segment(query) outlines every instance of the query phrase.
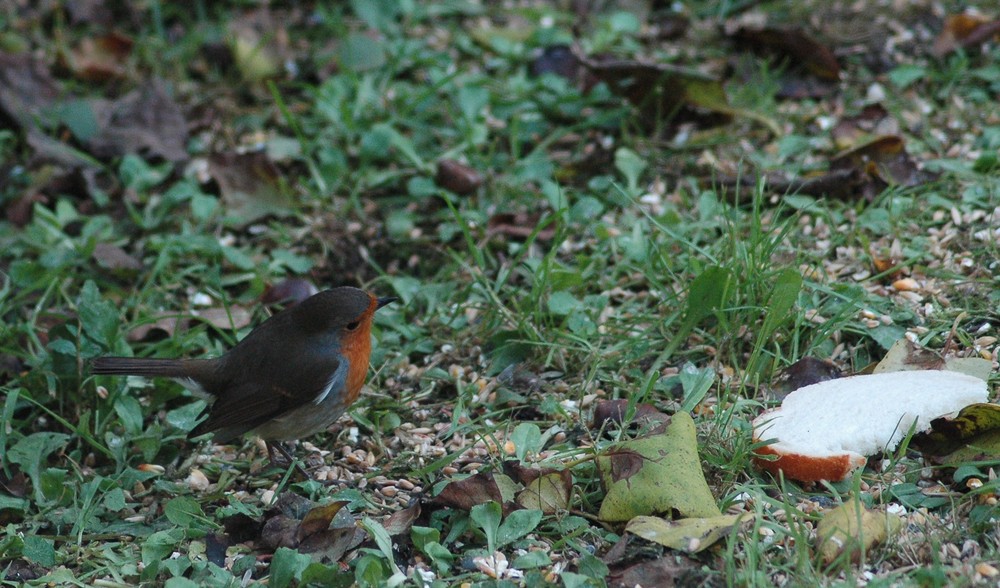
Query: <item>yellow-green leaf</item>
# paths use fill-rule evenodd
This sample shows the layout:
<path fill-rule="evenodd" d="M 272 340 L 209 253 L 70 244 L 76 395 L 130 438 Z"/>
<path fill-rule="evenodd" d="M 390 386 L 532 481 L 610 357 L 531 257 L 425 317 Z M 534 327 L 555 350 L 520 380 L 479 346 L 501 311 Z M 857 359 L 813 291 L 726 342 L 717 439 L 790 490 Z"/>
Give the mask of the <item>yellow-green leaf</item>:
<path fill-rule="evenodd" d="M 689 518 L 672 521 L 657 517 L 641 516 L 633 518 L 626 526 L 626 531 L 648 540 L 670 548 L 692 553 L 696 553 L 703 550 L 730 533 L 739 521 L 741 515 L 723 515 L 706 518 Z"/>
<path fill-rule="evenodd" d="M 663 433 L 627 441 L 609 449 L 596 459 L 597 467 L 607 493 L 599 512 L 600 518 L 607 521 L 627 521 L 637 516 L 669 513 L 675 508 L 685 517 L 712 517 L 721 515 L 703 474 L 699 457 L 693 419 L 686 413 L 681 412 L 674 415 Z"/>
<path fill-rule="evenodd" d="M 862 551 L 866 551 L 899 531 L 902 526 L 902 521 L 897 515 L 865 509 L 858 501 L 850 501 L 828 512 L 820 522 L 817 529 L 818 549 L 825 563 L 830 563 L 844 553 L 849 553 L 852 559 L 856 559 Z"/>

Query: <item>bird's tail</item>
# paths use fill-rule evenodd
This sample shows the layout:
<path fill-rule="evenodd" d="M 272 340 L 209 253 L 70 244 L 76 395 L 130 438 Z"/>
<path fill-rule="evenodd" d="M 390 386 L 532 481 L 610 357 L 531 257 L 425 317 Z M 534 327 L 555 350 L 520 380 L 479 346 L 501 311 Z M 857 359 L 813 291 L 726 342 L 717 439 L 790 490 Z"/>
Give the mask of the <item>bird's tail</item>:
<path fill-rule="evenodd" d="M 192 360 L 123 357 L 122 357 L 100 357 L 94 359 L 91 364 L 91 373 L 95 375 L 127 375 L 169 377 L 183 377 L 189 374 L 190 367 L 187 363 Z"/>

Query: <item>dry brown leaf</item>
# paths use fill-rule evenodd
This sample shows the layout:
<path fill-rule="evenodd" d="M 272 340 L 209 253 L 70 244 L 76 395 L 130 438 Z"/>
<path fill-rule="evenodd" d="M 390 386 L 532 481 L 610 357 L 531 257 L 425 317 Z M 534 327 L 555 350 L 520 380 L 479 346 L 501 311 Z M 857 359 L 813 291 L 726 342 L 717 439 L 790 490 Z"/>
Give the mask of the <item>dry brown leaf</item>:
<path fill-rule="evenodd" d="M 218 185 L 225 207 L 228 219 L 235 227 L 243 227 L 262 218 L 272 215 L 282 216 L 291 212 L 294 202 L 282 180 L 281 173 L 265 152 L 259 151 L 244 154 L 222 153 L 212 155 L 209 159 L 209 173 Z"/>
<path fill-rule="evenodd" d="M 934 56 L 942 57 L 961 47 L 966 48 L 983 43 L 1000 34 L 1000 19 L 991 20 L 981 15 L 962 13 L 948 17 L 941 32 L 935 40 L 931 51 Z"/>
<path fill-rule="evenodd" d="M 251 311 L 241 306 L 233 305 L 226 307 L 215 307 L 199 310 L 193 313 L 194 317 L 206 322 L 219 329 L 226 330 L 238 330 L 250 325 L 252 319 L 252 315 Z"/>
<path fill-rule="evenodd" d="M 177 162 L 187 158 L 187 123 L 179 107 L 167 91 L 165 82 L 155 77 L 146 81 L 138 88 L 114 101 L 92 100 L 91 104 L 99 131 L 88 142 L 91 152 L 99 158 L 108 159 L 131 153 L 146 154 Z"/>
<path fill-rule="evenodd" d="M 488 233 L 492 235 L 500 235 L 520 239 L 526 239 L 534 233 L 541 218 L 541 214 L 515 213 L 499 213 L 490 217 L 487 226 Z M 538 231 L 536 239 L 543 242 L 551 240 L 555 234 L 555 227 L 551 223 Z"/>
<path fill-rule="evenodd" d="M 95 246 L 92 256 L 99 266 L 113 271 L 134 272 L 142 270 L 144 266 L 142 262 L 127 253 L 119 246 L 107 243 L 99 243 Z"/>
<path fill-rule="evenodd" d="M 68 54 L 61 54 L 67 68 L 79 79 L 90 82 L 105 82 L 125 77 L 126 73 L 125 62 L 131 53 L 133 45 L 132 38 L 115 31 L 96 38 L 86 37 Z"/>
<path fill-rule="evenodd" d="M 834 54 L 829 48 L 815 40 L 798 27 L 781 28 L 777 27 L 741 27 L 734 33 L 734 38 L 738 44 L 758 53 L 775 55 L 788 59 L 791 65 L 799 67 L 823 80 L 839 81 L 841 68 Z"/>
<path fill-rule="evenodd" d="M 287 308 L 299 303 L 317 293 L 318 289 L 310 280 L 302 278 L 286 278 L 275 284 L 268 287 L 261 296 L 261 303 L 270 306 L 279 306 L 283 308 Z"/>
<path fill-rule="evenodd" d="M 500 489 L 491 473 L 481 472 L 464 479 L 448 483 L 441 492 L 431 500 L 431 504 L 468 511 L 474 506 L 491 501 L 503 504 L 504 500 Z"/>
<path fill-rule="evenodd" d="M 38 118 L 55 105 L 60 95 L 60 90 L 45 64 L 26 53 L 18 54 L 0 53 L 0 109 L 7 118 L 17 122 L 22 129 L 33 128 Z"/>
<path fill-rule="evenodd" d="M 458 195 L 462 196 L 474 193 L 483 184 L 483 178 L 481 174 L 467 165 L 454 160 L 444 159 L 439 161 L 435 181 L 437 185 Z"/>

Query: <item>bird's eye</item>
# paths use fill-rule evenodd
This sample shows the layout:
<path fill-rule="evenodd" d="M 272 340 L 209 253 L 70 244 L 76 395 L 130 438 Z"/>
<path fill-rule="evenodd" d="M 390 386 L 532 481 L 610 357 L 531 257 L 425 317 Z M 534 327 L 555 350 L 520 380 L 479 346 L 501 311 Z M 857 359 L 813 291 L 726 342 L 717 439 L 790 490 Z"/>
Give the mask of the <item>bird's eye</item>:
<path fill-rule="evenodd" d="M 357 329 L 360 325 L 360 321 L 356 321 L 349 323 L 348 323 L 345 328 L 349 331 L 353 331 Z"/>

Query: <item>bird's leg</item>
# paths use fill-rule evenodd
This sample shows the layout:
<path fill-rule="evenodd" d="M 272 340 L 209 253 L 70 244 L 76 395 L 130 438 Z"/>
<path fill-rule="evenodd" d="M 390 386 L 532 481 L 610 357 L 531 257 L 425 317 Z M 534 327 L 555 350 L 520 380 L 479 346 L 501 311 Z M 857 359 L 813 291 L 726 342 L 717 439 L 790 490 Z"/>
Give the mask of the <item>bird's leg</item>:
<path fill-rule="evenodd" d="M 312 479 L 301 466 L 299 461 L 294 458 L 280 442 L 274 442 L 264 441 L 267 448 L 269 461 L 274 465 L 280 468 L 287 468 L 290 466 L 295 468 L 297 474 L 304 480 Z"/>

